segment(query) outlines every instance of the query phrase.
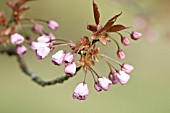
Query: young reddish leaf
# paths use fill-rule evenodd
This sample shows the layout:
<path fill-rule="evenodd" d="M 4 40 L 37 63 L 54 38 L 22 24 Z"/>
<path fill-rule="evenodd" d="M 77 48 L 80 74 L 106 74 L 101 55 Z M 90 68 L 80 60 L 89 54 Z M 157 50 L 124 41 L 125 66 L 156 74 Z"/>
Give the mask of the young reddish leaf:
<path fill-rule="evenodd" d="M 90 45 L 91 44 L 88 37 L 84 36 L 82 39 L 82 43 L 85 45 Z"/>
<path fill-rule="evenodd" d="M 10 8 L 14 8 L 13 4 L 11 3 L 13 2 L 6 2 L 6 5 L 10 7 Z"/>
<path fill-rule="evenodd" d="M 109 20 L 108 21 L 104 26 L 99 32 L 101 32 L 110 28 L 121 14 L 122 14 L 122 12 L 120 13 L 117 15 L 116 15 Z"/>
<path fill-rule="evenodd" d="M 5 23 L 5 15 L 3 11 L 0 11 L 0 24 Z"/>
<path fill-rule="evenodd" d="M 93 11 L 96 25 L 98 25 L 100 20 L 99 21 L 100 15 L 100 13 L 99 13 L 97 4 L 94 2 L 94 0 L 93 1 Z"/>
<path fill-rule="evenodd" d="M 113 17 L 108 21 L 111 21 L 116 20 L 122 13 L 122 12 L 118 14 Z"/>
<path fill-rule="evenodd" d="M 87 29 L 93 32 L 97 31 L 97 27 L 93 25 L 87 25 Z"/>
<path fill-rule="evenodd" d="M 19 11 L 29 10 L 31 8 L 29 6 L 23 5 L 19 8 Z"/>
<path fill-rule="evenodd" d="M 106 45 L 107 44 L 107 40 L 105 38 L 101 37 L 98 38 L 103 45 Z"/>
<path fill-rule="evenodd" d="M 118 24 L 119 25 L 114 25 L 107 30 L 107 32 L 115 32 L 120 31 L 126 29 L 126 27 L 122 25 Z"/>
<path fill-rule="evenodd" d="M 93 58 L 96 62 L 100 62 L 99 61 L 97 56 L 93 56 Z"/>

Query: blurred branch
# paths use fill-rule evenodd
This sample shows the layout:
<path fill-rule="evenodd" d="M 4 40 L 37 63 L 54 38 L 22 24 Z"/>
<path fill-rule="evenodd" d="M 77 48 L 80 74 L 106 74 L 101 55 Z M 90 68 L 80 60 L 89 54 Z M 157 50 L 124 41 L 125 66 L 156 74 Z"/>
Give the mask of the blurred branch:
<path fill-rule="evenodd" d="M 39 85 L 43 86 L 41 87 L 52 85 L 56 85 L 54 84 L 60 83 L 60 84 L 69 79 L 70 77 L 71 79 L 71 77 L 67 75 L 59 77 L 56 78 L 56 79 L 49 81 L 45 81 L 38 76 L 34 73 L 30 71 L 23 59 L 18 56 L 16 52 L 14 47 L 6 47 L 0 46 L 0 53 L 5 53 L 9 55 L 9 56 L 14 55 L 17 57 L 17 60 L 22 71 L 27 75 L 36 83 Z M 80 69 L 81 68 L 77 68 L 76 72 L 78 72 Z"/>
<path fill-rule="evenodd" d="M 15 50 L 15 47 L 8 47 L 0 46 L 0 53 L 5 53 L 9 55 L 9 56 L 16 55 L 17 57 L 17 54 Z"/>

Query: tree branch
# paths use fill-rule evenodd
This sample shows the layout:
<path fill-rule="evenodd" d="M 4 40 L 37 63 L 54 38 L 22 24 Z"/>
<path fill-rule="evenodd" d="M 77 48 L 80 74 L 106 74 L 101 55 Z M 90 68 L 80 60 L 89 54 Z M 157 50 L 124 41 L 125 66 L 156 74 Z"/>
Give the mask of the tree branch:
<path fill-rule="evenodd" d="M 18 56 L 15 50 L 15 47 L 6 47 L 0 46 L 0 53 L 5 53 L 9 55 L 9 56 L 14 55 L 17 57 L 17 60 L 21 69 L 23 72 L 24 73 L 31 78 L 34 82 L 43 87 L 45 86 L 54 85 L 60 83 L 60 84 L 69 79 L 70 77 L 71 79 L 71 77 L 67 75 L 59 77 L 58 77 L 55 79 L 50 81 L 46 81 L 42 79 L 34 73 L 29 70 L 26 64 L 23 59 Z M 80 67 L 79 66 L 76 70 L 76 73 L 82 68 Z"/>

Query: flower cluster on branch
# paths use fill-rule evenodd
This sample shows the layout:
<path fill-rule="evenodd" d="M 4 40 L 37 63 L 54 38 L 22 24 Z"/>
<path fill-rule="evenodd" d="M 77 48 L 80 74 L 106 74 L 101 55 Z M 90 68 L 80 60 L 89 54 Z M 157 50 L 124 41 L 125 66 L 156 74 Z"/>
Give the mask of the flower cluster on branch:
<path fill-rule="evenodd" d="M 59 28 L 59 24 L 55 20 L 50 20 L 46 21 L 46 20 L 28 17 L 26 18 L 23 14 L 30 8 L 24 4 L 33 0 L 15 0 L 12 2 L 7 2 L 7 4 L 12 10 L 12 14 L 9 20 L 6 17 L 4 12 L 0 10 L 0 25 L 2 26 L 1 30 L 0 39 L 0 52 L 4 52 L 9 53 L 9 49 L 2 49 L 5 48 L 9 48 L 12 44 L 15 48 L 15 52 L 14 52 L 18 59 L 18 61 L 23 72 L 30 76 L 35 82 L 42 86 L 50 85 L 52 84 L 61 83 L 66 80 L 70 77 L 74 76 L 80 70 L 84 70 L 84 77 L 83 81 L 79 83 L 75 89 L 73 94 L 73 98 L 80 100 L 85 100 L 89 93 L 88 85 L 86 84 L 86 80 L 87 72 L 90 72 L 94 80 L 94 87 L 98 92 L 105 91 L 109 90 L 110 85 L 113 85 L 119 83 L 123 85 L 127 83 L 130 78 L 130 74 L 134 67 L 129 64 L 120 62 L 111 57 L 107 56 L 104 54 L 100 53 L 100 49 L 97 43 L 101 43 L 103 46 L 107 46 L 108 43 L 113 42 L 116 44 L 117 48 L 116 54 L 120 60 L 124 59 L 126 56 L 125 52 L 121 49 L 120 44 L 121 42 L 125 46 L 127 46 L 131 43 L 128 37 L 123 35 L 121 32 L 126 32 L 132 40 L 138 40 L 143 34 L 134 31 L 130 32 L 126 30 L 130 27 L 127 27 L 121 24 L 115 24 L 118 17 L 122 15 L 122 12 L 114 16 L 103 25 L 100 24 L 100 15 L 97 4 L 93 1 L 93 11 L 94 15 L 95 25 L 87 25 L 87 29 L 92 32 L 91 37 L 83 36 L 76 42 L 69 41 L 65 39 L 60 39 L 56 37 L 51 33 L 46 32 L 43 26 L 37 22 L 45 22 L 51 30 L 56 30 Z M 45 58 L 53 51 L 59 46 L 66 46 L 69 48 L 66 50 L 58 50 L 51 58 L 52 63 L 57 66 L 63 65 L 65 66 L 64 73 L 67 75 L 49 82 L 44 81 L 33 73 L 28 70 L 27 67 L 23 61 L 24 56 L 28 50 L 24 44 L 28 44 L 30 48 L 36 55 L 37 59 L 41 60 Z M 98 64 L 99 60 L 103 60 L 107 63 L 110 70 L 107 75 L 109 76 L 102 76 L 95 71 L 93 66 Z M 19 32 L 24 26 L 23 21 L 30 23 L 30 29 L 35 33 L 39 35 L 37 38 L 32 38 L 32 36 L 25 36 Z M 111 33 L 116 33 L 120 38 L 120 43 L 111 36 Z M 80 59 L 76 61 L 75 59 L 78 55 Z M 116 68 L 115 64 L 119 66 L 119 69 Z"/>

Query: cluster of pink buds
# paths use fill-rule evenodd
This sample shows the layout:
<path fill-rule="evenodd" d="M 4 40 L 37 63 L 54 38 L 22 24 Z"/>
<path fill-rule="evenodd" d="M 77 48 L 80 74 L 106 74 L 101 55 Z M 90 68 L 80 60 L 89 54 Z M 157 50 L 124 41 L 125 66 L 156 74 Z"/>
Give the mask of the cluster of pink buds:
<path fill-rule="evenodd" d="M 26 52 L 27 52 L 27 48 L 23 45 L 21 45 L 24 41 L 25 40 L 24 37 L 17 33 L 13 34 L 10 36 L 11 43 L 14 45 L 17 45 L 16 50 L 17 54 L 21 57 L 23 57 Z"/>
<path fill-rule="evenodd" d="M 59 51 L 55 53 L 52 57 L 52 61 L 55 65 L 59 65 L 64 64 L 65 66 L 65 72 L 67 75 L 72 76 L 76 73 L 76 65 L 74 61 L 74 57 L 72 53 L 66 53 L 62 50 L 59 50 Z"/>
<path fill-rule="evenodd" d="M 51 60 L 54 65 L 59 66 L 63 64 L 65 67 L 64 71 L 68 78 L 69 77 L 75 76 L 77 71 L 81 69 L 85 72 L 83 81 L 79 83 L 75 89 L 73 94 L 73 98 L 80 100 L 85 100 L 89 94 L 88 86 L 86 83 L 87 72 L 90 72 L 94 80 L 94 88 L 99 92 L 104 90 L 105 91 L 109 90 L 110 86 L 119 83 L 125 85 L 129 80 L 131 71 L 134 70 L 134 67 L 126 63 L 122 63 L 104 54 L 100 53 L 100 49 L 97 45 L 97 43 L 101 43 L 105 46 L 113 41 L 116 44 L 117 48 L 116 52 L 119 59 L 121 60 L 125 58 L 126 56 L 125 52 L 121 49 L 119 44 L 117 40 L 111 37 L 111 33 L 116 33 L 121 37 L 120 42 L 125 46 L 130 45 L 130 39 L 126 36 L 122 35 L 121 30 L 129 34 L 129 37 L 134 40 L 138 40 L 142 35 L 141 33 L 132 31 L 133 32 L 124 31 L 129 28 L 121 24 L 115 24 L 116 20 L 122 13 L 122 12 L 114 16 L 103 25 L 100 24 L 100 15 L 97 4 L 93 1 L 93 9 L 94 13 L 95 25 L 87 25 L 87 29 L 91 31 L 92 33 L 91 37 L 84 36 L 79 39 L 76 43 L 71 42 L 73 41 L 68 41 L 64 39 L 59 39 L 55 37 L 52 33 L 47 33 L 42 25 L 41 25 L 36 21 L 45 22 L 51 30 L 57 30 L 59 26 L 58 23 L 53 20 L 47 21 L 42 19 L 26 18 L 20 15 L 25 11 L 29 9 L 24 5 L 27 2 L 33 0 L 14 0 L 14 3 L 9 2 L 7 3 L 9 7 L 13 10 L 14 14 L 13 15 L 13 19 L 8 22 L 6 22 L 5 18 L 5 14 L 0 10 L 0 24 L 4 27 L 1 31 L 2 38 L 0 38 L 0 43 L 9 43 L 9 39 L 12 44 L 16 46 L 16 51 L 18 55 L 22 58 L 28 49 L 23 45 L 23 41 L 27 42 L 30 47 L 35 53 L 38 59 L 44 59 L 53 51 L 59 46 L 66 46 L 68 47 L 67 51 L 63 50 L 59 50 L 53 55 Z M 31 29 L 34 33 L 38 34 L 36 40 L 30 36 L 25 37 L 17 33 L 18 23 L 22 25 L 22 21 L 28 21 L 31 25 Z M 110 70 L 107 74 L 107 77 L 99 75 L 92 67 L 97 64 L 100 60 L 104 60 L 107 63 Z M 79 56 L 79 60 L 75 61 L 75 56 Z M 116 68 L 115 64 L 119 66 L 119 69 Z M 12 23 L 17 24 L 14 27 Z"/>
<path fill-rule="evenodd" d="M 2 25 L 0 43 L 9 43 L 8 39 L 9 40 L 10 38 L 10 42 L 14 45 L 16 45 L 16 53 L 22 58 L 27 51 L 27 49 L 23 44 L 24 41 L 28 42 L 30 43 L 28 43 L 31 48 L 31 49 L 35 51 L 38 59 L 42 59 L 46 57 L 53 49 L 53 46 L 55 46 L 58 44 L 54 44 L 56 39 L 54 35 L 51 33 L 47 33 L 44 28 L 43 26 L 36 22 L 45 22 L 50 29 L 53 30 L 57 30 L 59 26 L 59 24 L 53 20 L 45 21 L 47 20 L 40 19 L 28 18 L 24 18 L 23 13 L 31 8 L 28 7 L 30 6 L 24 5 L 28 2 L 33 1 L 31 0 L 15 0 L 12 2 L 6 2 L 7 6 L 11 8 L 13 12 L 11 16 L 11 20 L 10 18 L 8 22 L 7 20 L 9 19 L 5 18 L 5 13 L 2 11 L 0 11 L 0 25 Z M 30 27 L 30 28 L 34 33 L 39 34 L 39 38 L 38 36 L 37 41 L 37 42 L 33 40 L 35 39 L 29 38 L 32 36 L 26 37 L 25 37 L 17 33 L 19 28 L 20 29 L 24 28 L 25 27 Z M 30 23 L 30 25 L 25 25 L 21 22 L 26 21 Z"/>

